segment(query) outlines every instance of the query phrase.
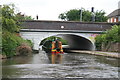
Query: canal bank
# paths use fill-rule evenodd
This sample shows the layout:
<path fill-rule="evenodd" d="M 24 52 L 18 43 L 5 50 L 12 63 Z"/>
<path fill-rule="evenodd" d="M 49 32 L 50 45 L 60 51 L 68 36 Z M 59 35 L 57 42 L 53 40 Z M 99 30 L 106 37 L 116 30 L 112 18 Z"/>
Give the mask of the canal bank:
<path fill-rule="evenodd" d="M 114 52 L 108 52 L 96 51 L 88 51 L 76 50 L 68 50 L 71 52 L 79 53 L 83 53 L 86 54 L 84 53 L 89 54 L 95 55 L 104 56 L 116 58 L 120 58 L 120 53 Z"/>

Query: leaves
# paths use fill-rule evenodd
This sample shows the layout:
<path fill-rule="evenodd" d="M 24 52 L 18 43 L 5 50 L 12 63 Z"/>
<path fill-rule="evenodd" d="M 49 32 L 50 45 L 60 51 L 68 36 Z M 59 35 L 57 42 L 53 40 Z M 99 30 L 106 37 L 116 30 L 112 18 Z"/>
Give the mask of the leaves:
<path fill-rule="evenodd" d="M 97 48 L 100 48 L 103 42 L 105 45 L 108 44 L 110 42 L 116 42 L 114 43 L 119 42 L 120 42 L 120 25 L 116 26 L 118 25 L 115 25 L 111 27 L 113 28 L 105 32 L 105 34 L 100 35 L 95 38 L 96 40 L 96 42 L 95 43 Z"/>
<path fill-rule="evenodd" d="M 3 5 L 2 10 L 2 21 L 3 25 L 2 23 L 2 29 L 5 30 L 6 30 L 13 33 L 14 32 L 19 32 L 20 28 L 19 24 L 16 22 L 18 21 L 15 15 L 14 9 L 15 11 L 14 5 L 10 4 L 12 5 Z"/>
<path fill-rule="evenodd" d="M 75 9 L 71 10 L 66 13 L 66 17 L 68 21 L 78 21 L 80 17 L 80 13 L 79 10 Z"/>
<path fill-rule="evenodd" d="M 19 20 L 32 20 L 35 19 L 30 16 L 25 15 L 20 13 L 22 12 L 16 14 L 16 18 Z"/>
<path fill-rule="evenodd" d="M 32 45 L 31 41 L 27 40 L 25 40 L 22 38 L 16 35 L 16 33 L 11 33 L 7 31 L 5 31 L 2 36 L 2 48 L 3 54 L 4 54 L 10 57 L 16 54 L 16 48 L 22 44 L 25 43 L 32 47 Z"/>
<path fill-rule="evenodd" d="M 77 9 L 72 9 L 64 13 L 61 13 L 58 18 L 63 20 L 72 21 L 80 21 L 80 16 L 81 10 Z M 94 13 L 95 15 L 95 20 L 96 18 L 95 22 L 106 22 L 107 21 L 107 17 L 104 15 L 106 14 L 103 10 L 99 11 L 98 10 Z M 84 22 L 88 22 L 92 21 L 92 12 L 89 11 L 84 9 L 83 7 L 82 12 L 82 21 Z"/>
<path fill-rule="evenodd" d="M 56 39 L 56 38 L 60 40 L 61 41 L 63 45 L 67 45 L 69 43 L 67 41 L 59 37 L 53 36 L 46 38 L 45 39 L 41 41 L 40 45 L 43 45 L 45 41 L 50 40 L 51 40 L 51 41 Z"/>
<path fill-rule="evenodd" d="M 2 51 L 8 56 L 13 56 L 15 54 L 15 50 L 17 46 L 15 38 L 13 38 L 14 34 L 13 36 L 10 32 L 5 32 L 5 34 L 3 34 L 2 41 L 3 45 L 2 43 Z"/>
<path fill-rule="evenodd" d="M 96 22 L 106 22 L 107 20 L 107 16 L 105 16 L 106 13 L 105 12 L 101 10 L 102 11 L 96 11 L 95 15 L 97 16 L 95 18 Z"/>
<path fill-rule="evenodd" d="M 61 13 L 58 18 L 62 18 L 60 19 L 64 20 L 66 19 L 65 13 Z"/>
<path fill-rule="evenodd" d="M 10 57 L 16 54 L 16 48 L 19 46 L 23 43 L 27 43 L 28 45 L 32 47 L 32 45 L 31 41 L 25 40 L 19 36 L 15 35 L 19 32 L 20 28 L 20 25 L 19 27 L 20 23 L 19 20 L 15 13 L 15 8 L 14 4 L 9 4 L 11 5 L 3 5 L 2 10 L 2 32 L 3 30 L 2 35 L 2 44 L 3 42 L 2 47 L 2 54 L 7 55 L 5 56 Z"/>

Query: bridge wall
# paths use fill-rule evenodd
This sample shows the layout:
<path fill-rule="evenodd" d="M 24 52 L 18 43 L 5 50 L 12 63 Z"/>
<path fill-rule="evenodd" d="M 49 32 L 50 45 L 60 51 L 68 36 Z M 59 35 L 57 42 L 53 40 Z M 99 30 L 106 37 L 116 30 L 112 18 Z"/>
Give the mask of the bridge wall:
<path fill-rule="evenodd" d="M 92 31 L 105 31 L 112 28 L 110 27 L 115 24 L 109 23 L 102 23 L 90 22 L 86 22 L 72 21 L 48 21 L 34 20 L 29 20 L 27 21 L 22 21 L 22 25 L 20 25 L 24 28 L 22 29 L 41 29 L 56 30 L 77 30 Z"/>
<path fill-rule="evenodd" d="M 111 25 L 112 26 L 116 24 L 118 23 L 104 23 L 88 22 L 81 22 L 77 21 L 79 22 L 73 21 L 49 21 L 33 20 L 27 20 L 29 21 L 24 20 L 26 21 L 21 21 L 22 24 L 21 25 L 25 31 L 21 31 L 20 34 L 24 39 L 28 39 L 32 41 L 34 44 L 34 49 L 38 50 L 40 42 L 45 38 L 52 36 L 60 35 L 64 36 L 66 40 L 68 40 L 71 46 L 71 48 L 75 47 L 75 48 L 79 47 L 78 43 L 80 44 L 84 44 L 81 46 L 87 47 L 85 48 L 87 49 L 91 47 L 90 46 L 93 46 L 91 50 L 95 49 L 94 44 L 95 41 L 94 38 L 97 34 L 93 32 L 103 32 L 109 29 L 111 29 Z M 75 46 L 76 44 L 78 46 Z M 57 31 L 52 31 L 55 30 Z M 75 45 L 73 45 L 74 43 Z M 88 45 L 89 43 L 90 45 Z M 88 48 L 87 46 L 88 46 L 89 46 Z M 49 31 L 46 31 L 47 30 Z M 81 40 L 81 43 L 80 42 Z"/>
<path fill-rule="evenodd" d="M 88 40 L 93 44 L 93 48 L 90 50 L 94 50 L 95 48 L 94 44 L 95 40 L 94 39 L 96 35 L 97 35 L 99 34 L 91 33 L 72 33 L 68 32 L 70 33 L 56 32 L 20 32 L 21 37 L 23 37 L 25 39 L 31 40 L 34 44 L 34 45 L 33 49 L 38 50 L 39 50 L 39 45 L 42 40 L 48 37 L 53 36 L 61 36 L 65 37 L 65 35 L 73 35 L 82 37 Z M 68 38 L 67 36 L 66 40 L 70 40 L 75 37 Z M 73 40 L 72 40 L 73 42 L 75 41 Z M 70 41 L 70 43 L 71 43 L 71 42 Z"/>

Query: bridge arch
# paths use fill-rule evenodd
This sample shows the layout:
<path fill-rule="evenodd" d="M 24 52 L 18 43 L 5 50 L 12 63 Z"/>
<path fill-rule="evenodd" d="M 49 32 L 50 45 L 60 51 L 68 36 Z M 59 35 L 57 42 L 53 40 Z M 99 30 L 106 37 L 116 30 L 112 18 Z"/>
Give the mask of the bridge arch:
<path fill-rule="evenodd" d="M 22 38 L 23 37 L 25 39 L 31 40 L 34 44 L 34 45 L 33 49 L 38 50 L 39 45 L 40 41 L 47 37 L 54 35 L 61 34 L 75 34 L 74 38 L 72 35 L 65 35 L 68 36 L 72 37 L 75 39 L 70 38 L 73 40 L 78 38 L 78 36 L 81 40 L 84 39 L 88 44 L 92 44 L 88 46 L 92 46 L 92 47 L 93 48 L 89 50 L 92 50 L 96 48 L 93 47 L 94 45 L 95 40 L 94 39 L 94 34 L 97 35 L 95 34 L 99 34 L 109 29 L 111 29 L 111 26 L 114 25 L 114 24 L 104 23 L 95 23 L 91 22 L 93 23 L 84 22 L 64 21 L 40 21 L 36 20 L 38 21 L 32 20 L 34 21 L 29 20 L 31 21 L 27 20 L 29 21 L 21 21 L 22 24 L 21 24 L 23 27 L 24 28 L 20 30 L 20 34 Z M 61 28 L 61 26 L 64 26 L 64 28 Z M 117 25 L 119 24 L 115 23 Z M 76 42 L 75 43 L 76 45 Z"/>
<path fill-rule="evenodd" d="M 34 44 L 33 49 L 38 50 L 39 50 L 39 45 L 42 40 L 48 37 L 53 36 L 58 36 L 59 38 L 59 36 L 68 41 L 69 45 L 69 48 L 74 49 L 89 50 L 95 50 L 94 41 L 94 36 L 90 36 L 95 34 L 93 33 L 82 33 L 76 32 L 78 33 L 70 32 L 63 32 L 65 33 L 57 31 L 52 32 L 46 31 L 40 31 L 42 32 L 38 31 L 40 32 L 20 32 L 21 37 L 23 37 L 25 39 L 31 40 L 33 43 Z M 80 45 L 84 47 L 84 48 L 81 47 L 80 49 Z"/>
<path fill-rule="evenodd" d="M 79 50 L 77 49 L 82 50 L 95 50 L 95 47 L 93 42 L 89 39 L 79 35 L 71 34 L 59 34 L 55 35 L 51 35 L 53 36 L 60 37 L 67 41 L 68 43 L 68 47 L 66 48 L 70 49 Z M 44 37 L 43 41 L 45 39 Z M 40 41 L 39 45 L 41 43 Z M 50 35 L 49 37 L 51 37 Z M 46 36 L 46 38 L 47 38 L 47 37 Z M 42 40 L 41 39 L 41 41 L 42 41 Z"/>

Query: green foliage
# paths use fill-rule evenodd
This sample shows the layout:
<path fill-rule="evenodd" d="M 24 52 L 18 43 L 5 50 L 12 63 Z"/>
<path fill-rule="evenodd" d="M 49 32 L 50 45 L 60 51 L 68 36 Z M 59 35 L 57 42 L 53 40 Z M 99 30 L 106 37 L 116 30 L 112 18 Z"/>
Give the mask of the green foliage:
<path fill-rule="evenodd" d="M 65 13 L 62 13 L 57 17 L 63 20 L 67 19 L 66 18 Z"/>
<path fill-rule="evenodd" d="M 61 13 L 58 18 L 63 19 L 61 20 L 74 21 L 80 21 L 80 15 L 81 11 L 78 9 L 74 9 L 70 10 L 64 13 Z M 106 22 L 107 21 L 107 17 L 105 16 L 105 12 L 101 10 L 102 11 L 97 11 L 93 14 L 95 14 L 95 17 L 96 21 L 94 22 Z M 92 18 L 92 12 L 88 11 L 89 10 L 82 9 L 82 21 L 85 22 L 89 22 L 93 20 L 91 20 Z"/>
<path fill-rule="evenodd" d="M 120 24 L 119 26 L 115 25 L 111 27 L 113 28 L 112 29 L 107 31 L 106 34 L 106 38 L 108 41 L 115 42 L 120 42 Z"/>
<path fill-rule="evenodd" d="M 105 12 L 101 10 L 102 11 L 96 11 L 95 15 L 97 16 L 95 18 L 96 22 L 106 22 L 108 18 L 106 18 L 108 17 L 104 15 L 107 14 Z"/>
<path fill-rule="evenodd" d="M 1 11 L 2 7 L 0 5 L 0 53 L 2 53 L 2 9 Z"/>
<path fill-rule="evenodd" d="M 25 15 L 20 13 L 22 12 L 19 13 L 18 12 L 16 16 L 18 20 L 33 20 L 35 19 L 30 16 Z"/>
<path fill-rule="evenodd" d="M 90 22 L 91 20 L 92 13 L 87 10 L 84 9 L 82 12 L 82 21 L 85 22 Z"/>
<path fill-rule="evenodd" d="M 22 38 L 18 36 L 14 33 L 14 34 L 7 31 L 5 32 L 4 32 L 2 36 L 3 36 L 2 39 L 2 52 L 4 53 L 1 53 L 6 55 L 6 56 L 10 57 L 16 54 L 16 48 L 22 44 L 22 43 L 26 43 L 30 46 L 32 47 L 32 45 L 31 41 L 25 40 Z"/>
<path fill-rule="evenodd" d="M 29 45 L 32 49 L 33 45 L 34 44 L 30 41 L 32 40 L 24 40 L 25 44 L 26 42 L 28 46 Z"/>
<path fill-rule="evenodd" d="M 34 19 L 30 16 L 25 15 L 21 15 L 21 13 L 17 13 L 16 15 L 15 10 L 15 5 L 14 4 L 10 4 L 8 5 L 3 5 L 2 10 L 2 21 L 3 25 L 2 23 L 2 29 L 5 30 L 6 30 L 13 33 L 14 32 L 19 32 L 20 28 L 20 22 L 18 21 L 23 20 L 32 20 Z"/>
<path fill-rule="evenodd" d="M 15 55 L 15 50 L 17 46 L 17 42 L 15 38 L 14 40 L 14 35 L 9 32 L 4 32 L 2 36 L 3 36 L 2 39 L 2 44 L 3 42 L 2 46 L 2 50 L 3 52 L 1 53 L 5 54 L 5 55 L 10 57 L 11 56 Z"/>
<path fill-rule="evenodd" d="M 44 42 L 48 40 L 55 40 L 56 38 L 61 41 L 63 45 L 67 45 L 69 43 L 67 41 L 59 37 L 51 36 L 52 37 L 45 38 L 45 39 L 41 41 L 40 45 L 43 45 Z"/>
<path fill-rule="evenodd" d="M 79 10 L 75 9 L 74 9 L 72 10 L 71 10 L 66 13 L 66 17 L 68 21 L 74 21 L 72 20 L 77 21 L 78 21 L 80 17 L 80 15 L 79 17 L 80 13 Z"/>
<path fill-rule="evenodd" d="M 32 47 L 32 45 L 31 41 L 27 40 L 25 40 L 19 36 L 16 35 L 19 34 L 15 32 L 19 32 L 20 28 L 19 24 L 20 26 L 20 24 L 19 20 L 16 15 L 14 11 L 15 11 L 15 6 L 12 4 L 9 5 L 3 5 L 2 10 L 2 34 L 1 32 L 2 36 L 2 54 L 7 56 L 8 57 L 12 57 L 10 56 L 16 55 L 16 48 L 22 44 L 24 43 L 27 44 Z"/>
<path fill-rule="evenodd" d="M 99 35 L 94 39 L 96 40 L 95 43 L 97 49 L 100 50 L 101 50 L 101 47 L 103 42 L 106 43 L 106 34 L 101 34 L 103 35 Z"/>
<path fill-rule="evenodd" d="M 110 42 L 115 42 L 113 43 L 120 42 L 120 24 L 119 26 L 115 25 L 111 27 L 113 28 L 107 31 L 103 34 L 99 35 L 95 38 L 96 40 L 95 45 L 96 43 L 96 47 L 98 50 L 99 48 L 100 50 L 103 43 L 106 45 Z"/>
<path fill-rule="evenodd" d="M 6 30 L 13 33 L 14 32 L 18 32 L 20 29 L 19 23 L 15 15 L 14 9 L 15 11 L 15 6 L 12 4 L 9 5 L 3 5 L 2 10 L 2 29 L 5 30 Z"/>

